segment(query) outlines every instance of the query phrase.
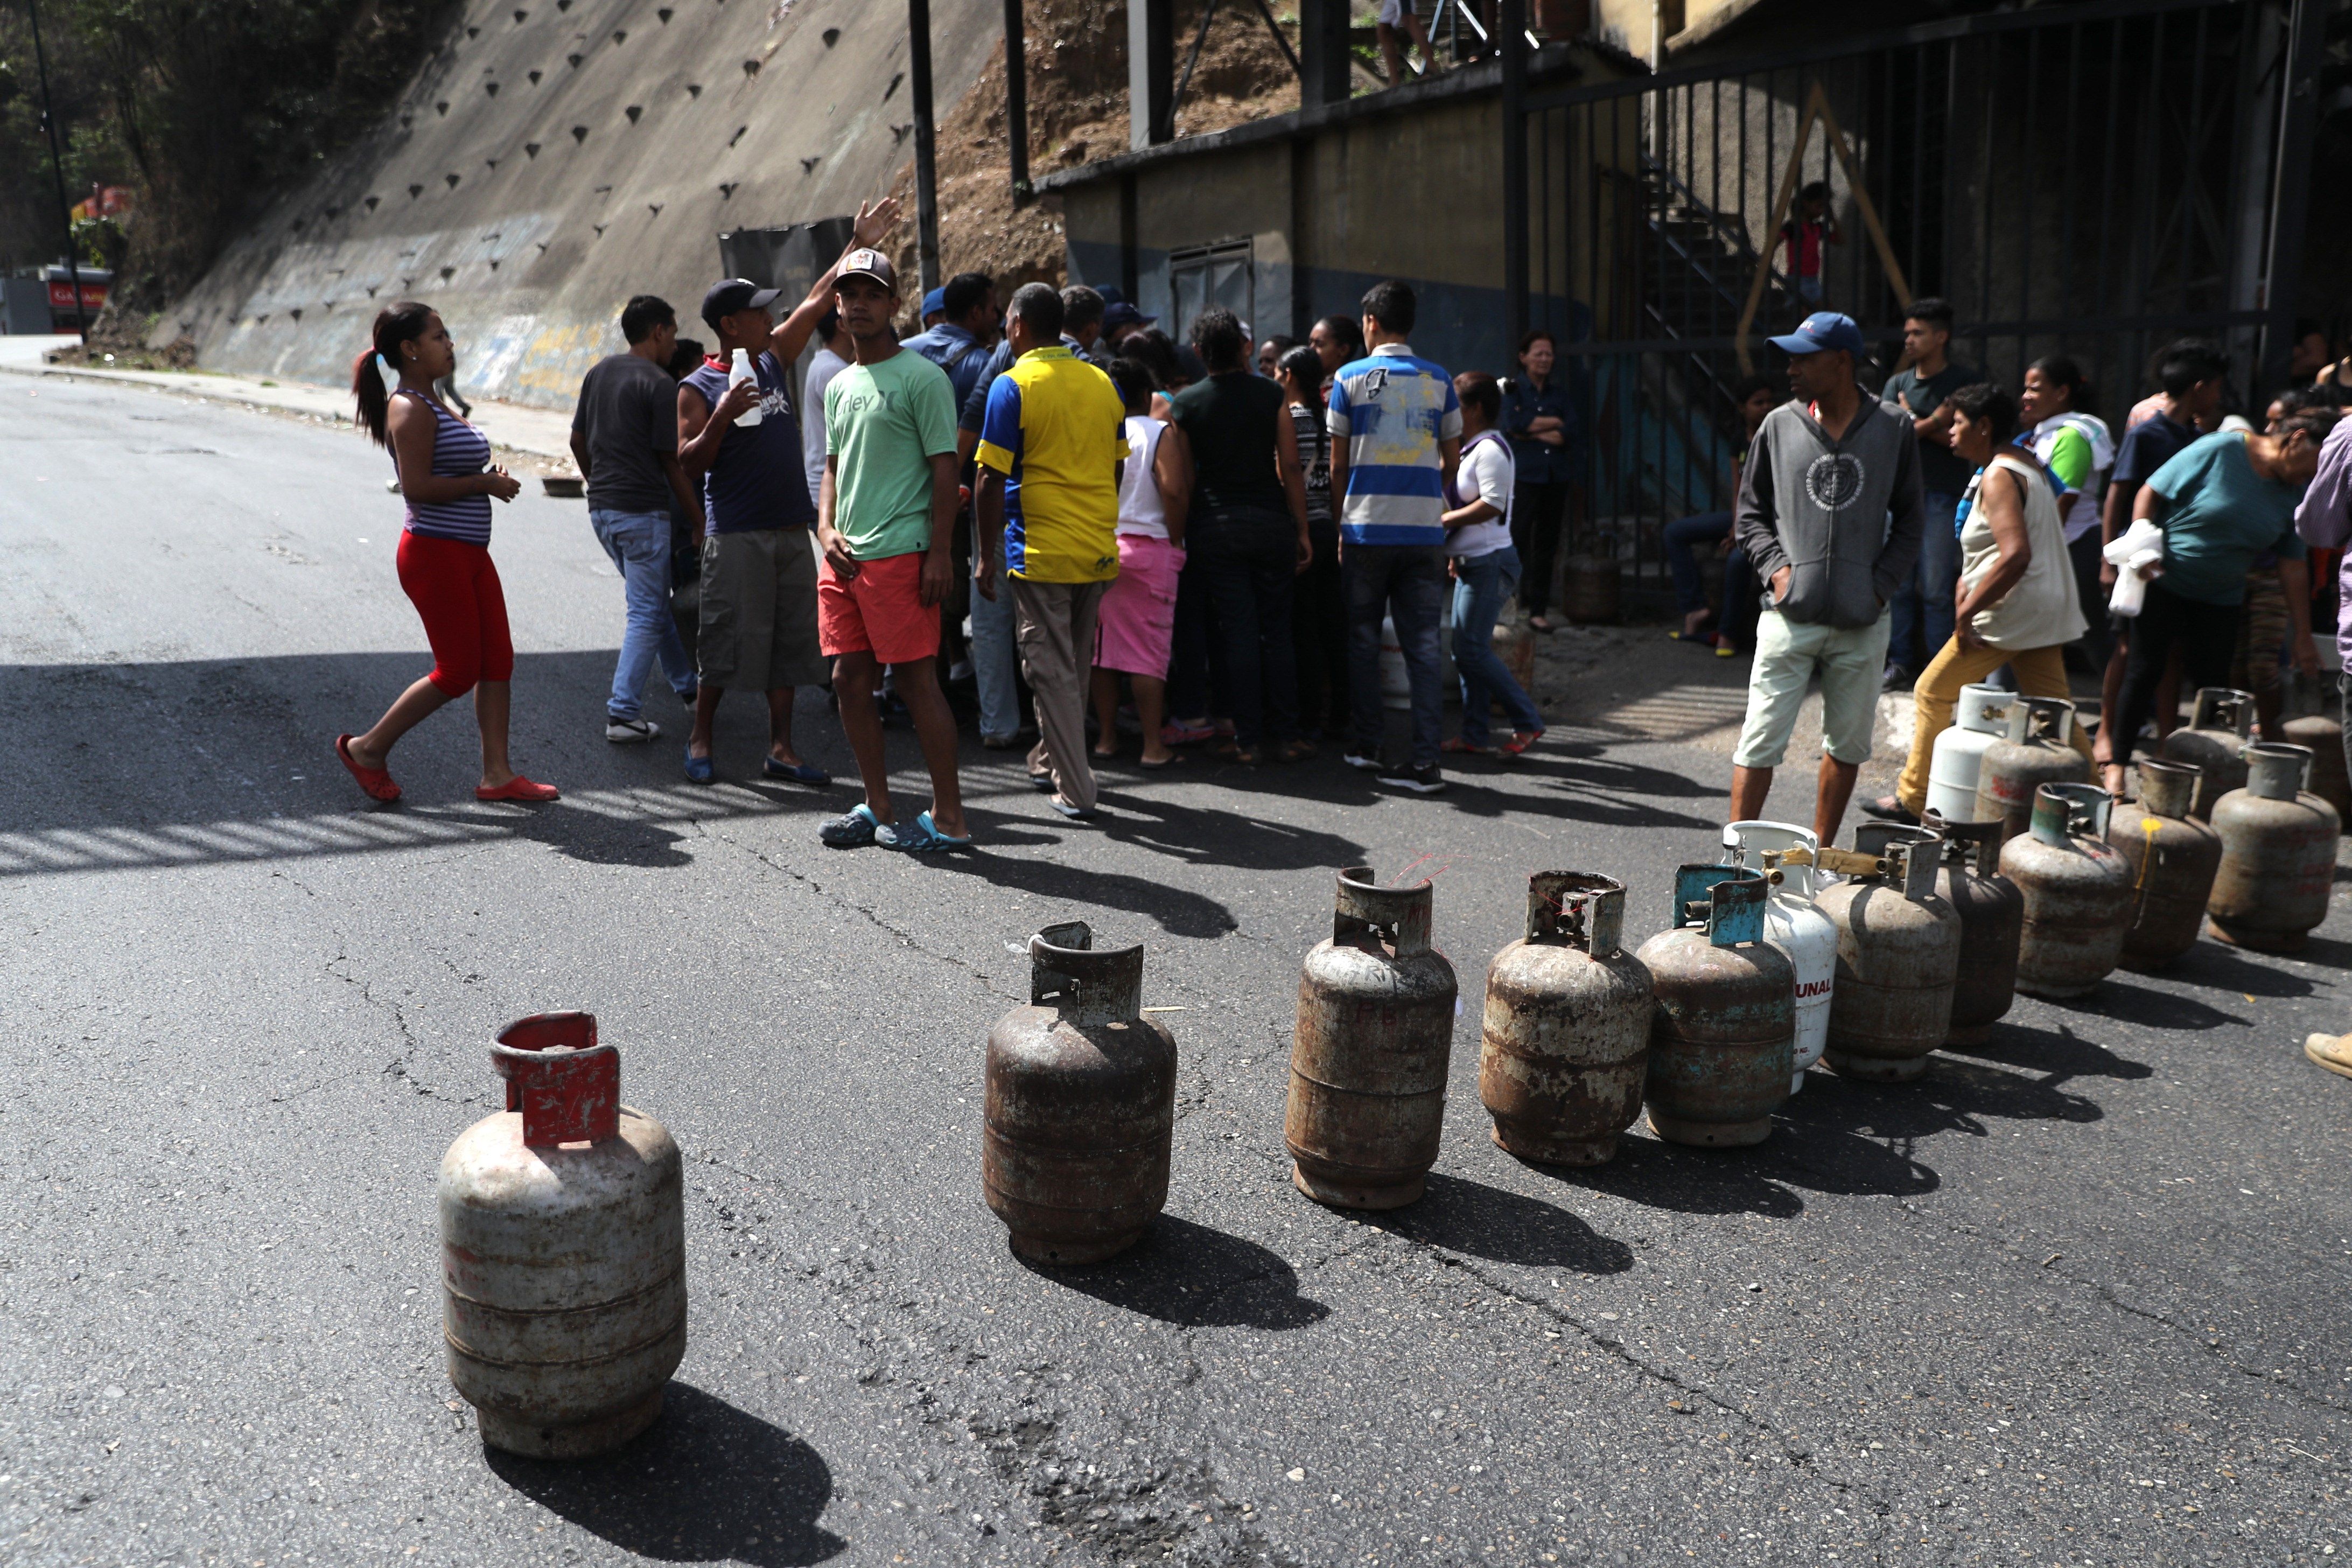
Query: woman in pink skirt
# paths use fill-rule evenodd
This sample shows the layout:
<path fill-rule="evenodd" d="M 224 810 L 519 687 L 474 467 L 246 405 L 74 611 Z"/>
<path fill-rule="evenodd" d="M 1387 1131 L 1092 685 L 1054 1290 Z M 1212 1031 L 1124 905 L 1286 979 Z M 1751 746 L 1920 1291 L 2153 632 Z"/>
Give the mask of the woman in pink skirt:
<path fill-rule="evenodd" d="M 1125 437 L 1129 453 L 1123 467 L 1117 531 L 1120 570 L 1099 604 L 1092 685 L 1098 731 L 1092 755 L 1100 760 L 1116 756 L 1119 675 L 1129 676 L 1143 732 L 1142 768 L 1165 769 L 1179 760 L 1161 737 L 1179 575 L 1186 559 L 1182 542 L 1192 478 L 1192 464 L 1181 431 L 1150 414 L 1155 385 L 1150 371 L 1138 361 L 1121 358 L 1108 370 L 1126 405 Z"/>

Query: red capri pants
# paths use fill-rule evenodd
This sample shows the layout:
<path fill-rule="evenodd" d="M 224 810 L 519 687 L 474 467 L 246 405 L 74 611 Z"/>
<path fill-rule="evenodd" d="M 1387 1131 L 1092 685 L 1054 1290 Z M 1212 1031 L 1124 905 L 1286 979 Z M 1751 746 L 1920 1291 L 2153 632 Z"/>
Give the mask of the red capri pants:
<path fill-rule="evenodd" d="M 511 679 L 514 658 L 500 582 L 487 546 L 403 531 L 397 550 L 399 582 L 422 619 L 436 662 L 428 679 L 450 699 L 462 696 L 480 681 L 505 682 Z"/>

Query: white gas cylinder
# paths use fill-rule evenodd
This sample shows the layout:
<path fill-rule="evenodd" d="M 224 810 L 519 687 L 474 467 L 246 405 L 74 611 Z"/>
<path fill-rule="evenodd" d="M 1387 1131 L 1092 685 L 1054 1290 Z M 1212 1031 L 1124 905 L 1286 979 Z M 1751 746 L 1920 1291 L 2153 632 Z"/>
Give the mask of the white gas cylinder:
<path fill-rule="evenodd" d="M 618 1052 L 597 1042 L 593 1016 L 569 1012 L 537 1015 L 508 1026 L 491 1047 L 492 1065 L 507 1081 L 507 1110 L 475 1123 L 446 1152 L 438 1179 L 447 1366 L 452 1384 L 476 1408 L 484 1443 L 510 1452 L 551 1459 L 594 1455 L 624 1444 L 655 1421 L 687 1342 L 681 1155 L 662 1124 L 619 1103 Z"/>
<path fill-rule="evenodd" d="M 1811 866 L 1788 866 L 1768 874 L 1777 877 L 1765 910 L 1765 941 L 1787 958 L 1793 972 L 1796 1027 L 1791 1092 L 1801 1091 L 1807 1068 L 1820 1060 L 1825 1048 L 1837 954 L 1837 929 L 1813 903 L 1822 874 Z M 1723 831 L 1724 863 L 1761 873 L 1765 853 L 1800 847 L 1811 852 L 1820 847 L 1813 832 L 1789 823 L 1747 819 L 1728 825 Z"/>
<path fill-rule="evenodd" d="M 1975 684 L 1963 687 L 1954 712 L 1954 723 L 1934 740 L 1926 806 L 1951 823 L 1974 820 L 1974 806 L 1983 752 L 2006 734 L 2011 710 L 2018 693 L 1988 685 Z"/>

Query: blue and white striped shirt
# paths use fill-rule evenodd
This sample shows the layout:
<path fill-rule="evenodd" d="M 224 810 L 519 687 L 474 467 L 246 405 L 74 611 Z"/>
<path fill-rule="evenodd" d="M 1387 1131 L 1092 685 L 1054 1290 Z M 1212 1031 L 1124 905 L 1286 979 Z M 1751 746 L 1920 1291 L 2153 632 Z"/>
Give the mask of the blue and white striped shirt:
<path fill-rule="evenodd" d="M 1347 542 L 1366 545 L 1444 545 L 1446 537 L 1442 519 L 1445 508 L 1441 441 L 1461 437 L 1460 406 L 1450 375 L 1440 366 L 1413 355 L 1404 343 L 1386 343 L 1337 372 L 1329 396 L 1328 427 L 1333 443 L 1347 443 L 1347 486 L 1339 508 L 1341 537 Z"/>
<path fill-rule="evenodd" d="M 402 395 L 415 397 L 432 409 L 436 418 L 431 472 L 435 477 L 467 477 L 485 472 L 492 451 L 488 437 L 434 400 L 404 388 Z M 408 500 L 405 530 L 415 534 L 487 546 L 491 535 L 491 498 L 484 492 L 447 502 L 423 504 Z"/>

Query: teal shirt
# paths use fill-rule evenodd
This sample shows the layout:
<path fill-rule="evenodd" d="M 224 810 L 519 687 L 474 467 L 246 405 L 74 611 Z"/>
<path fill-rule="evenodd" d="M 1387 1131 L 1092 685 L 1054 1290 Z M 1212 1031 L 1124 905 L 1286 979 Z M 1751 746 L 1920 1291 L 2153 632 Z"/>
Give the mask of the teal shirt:
<path fill-rule="evenodd" d="M 2199 438 L 2168 460 L 2146 481 L 2167 503 L 2161 515 L 2166 535 L 2166 562 L 2161 582 L 2173 595 L 2209 605 L 2235 606 L 2243 603 L 2245 579 L 2259 555 L 2299 555 L 2294 516 L 2303 488 L 2264 479 L 2254 471 L 2241 435 L 2222 432 Z"/>

